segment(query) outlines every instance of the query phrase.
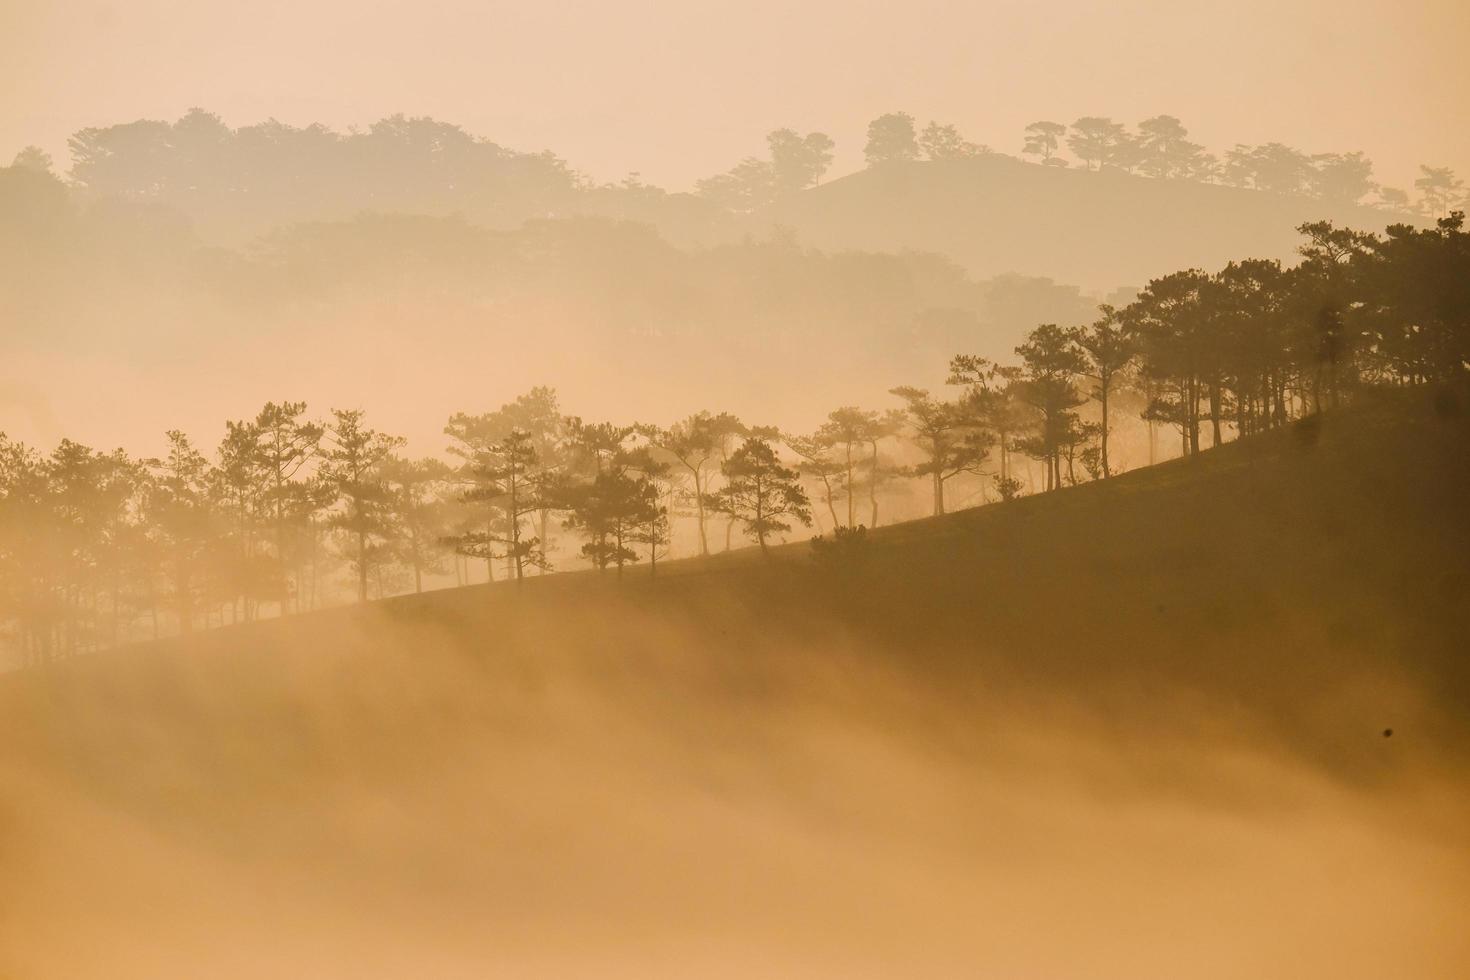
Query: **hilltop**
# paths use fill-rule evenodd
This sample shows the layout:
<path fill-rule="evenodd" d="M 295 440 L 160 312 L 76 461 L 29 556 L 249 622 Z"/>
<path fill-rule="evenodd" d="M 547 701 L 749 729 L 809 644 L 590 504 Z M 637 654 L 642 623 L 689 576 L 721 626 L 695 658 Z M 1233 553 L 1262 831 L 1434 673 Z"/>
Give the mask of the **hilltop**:
<path fill-rule="evenodd" d="M 1044 276 L 1093 290 L 1142 285 L 1165 269 L 1196 267 L 1212 271 L 1241 256 L 1290 259 L 1299 240 L 1293 229 L 1304 222 L 1328 219 L 1356 228 L 1377 231 L 1389 223 L 1413 219 L 1378 209 L 1186 180 L 1155 180 L 1110 169 L 1099 172 L 1040 166 L 997 153 L 963 159 L 917 162 L 871 168 L 827 182 L 780 203 L 761 219 L 791 228 L 802 243 L 822 249 L 911 250 L 941 253 L 981 278 L 1007 273 Z"/>

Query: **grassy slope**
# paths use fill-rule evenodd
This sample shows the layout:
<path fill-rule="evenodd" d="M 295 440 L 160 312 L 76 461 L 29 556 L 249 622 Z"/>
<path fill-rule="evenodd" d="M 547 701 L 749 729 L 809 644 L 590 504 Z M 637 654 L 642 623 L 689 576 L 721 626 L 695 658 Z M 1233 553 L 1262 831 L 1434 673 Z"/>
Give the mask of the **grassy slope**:
<path fill-rule="evenodd" d="M 1470 954 L 1444 913 L 1470 883 L 1461 834 L 1470 706 L 1470 547 L 1464 488 L 1470 475 L 1470 414 L 1414 398 L 1367 406 L 1101 484 L 879 530 L 862 562 L 837 572 L 814 565 L 807 545 L 668 564 L 657 579 L 580 574 L 444 592 L 239 628 L 78 661 L 0 685 L 1 915 L 22 926 L 0 941 L 0 976 L 138 977 L 283 975 L 280 965 L 218 966 L 220 945 L 261 943 L 250 923 L 265 923 L 294 968 L 320 943 L 317 977 L 403 976 L 432 948 L 448 958 L 432 976 L 474 976 L 489 961 L 515 976 L 702 975 L 957 976 L 984 962 L 1006 975 L 1174 977 L 1178 954 L 1200 951 L 1194 976 L 1266 975 L 1289 960 L 1292 976 L 1368 977 L 1409 960 L 1417 977 L 1453 976 Z M 451 926 L 460 920 L 505 925 L 490 946 Z M 135 937 L 167 926 L 179 939 L 165 948 Z M 567 935 L 595 959 L 568 961 Z M 903 893 L 911 915 L 881 899 Z M 1147 926 L 1126 911 L 1153 907 Z"/>
<path fill-rule="evenodd" d="M 823 646 L 823 637 L 857 635 L 868 655 L 952 689 L 957 679 L 1079 693 L 1102 706 L 1114 690 L 1232 699 L 1267 724 L 1309 730 L 1312 704 L 1387 673 L 1429 695 L 1445 712 L 1430 712 L 1446 747 L 1467 745 L 1457 724 L 1470 716 L 1470 660 L 1463 653 L 1470 623 L 1470 528 L 1465 501 L 1470 481 L 1470 421 L 1462 408 L 1435 408 L 1416 394 L 1309 420 L 1290 429 L 1093 484 L 879 529 L 858 562 L 837 569 L 817 565 L 806 543 L 775 547 L 768 562 L 754 548 L 661 564 L 654 579 L 645 566 L 630 566 L 623 580 L 589 571 L 435 592 L 149 644 L 58 668 L 58 674 L 86 686 L 91 675 L 148 675 L 204 653 L 269 673 L 258 658 L 268 651 L 341 648 L 401 629 L 432 629 L 475 657 L 534 656 L 537 634 L 568 618 L 602 620 L 593 646 L 638 649 L 648 618 L 669 621 L 699 637 L 706 653 L 738 675 L 743 652 L 787 644 Z M 1395 722 L 1393 694 L 1369 700 L 1361 723 L 1374 731 Z M 7 696 L 38 680 L 8 677 Z"/>
<path fill-rule="evenodd" d="M 1388 398 L 1267 436 L 1063 492 L 879 529 L 857 566 L 833 570 L 816 565 L 805 542 L 774 549 L 768 563 L 754 549 L 663 564 L 655 581 L 644 566 L 630 567 L 623 582 L 589 572 L 529 580 L 520 591 L 506 583 L 389 600 L 376 614 L 404 622 L 450 620 L 471 647 L 493 648 L 497 624 L 513 613 L 535 622 L 573 603 L 613 603 L 699 623 L 706 613 L 740 618 L 718 628 L 745 635 L 730 644 L 732 656 L 751 635 L 788 631 L 798 639 L 833 629 L 853 631 L 897 661 L 943 677 L 974 672 L 1104 696 L 1112 686 L 1181 685 L 1258 707 L 1277 724 L 1295 725 L 1314 699 L 1385 671 L 1410 678 L 1462 718 L 1470 717 L 1470 659 L 1463 655 L 1470 619 L 1470 524 L 1465 501 L 1470 484 L 1470 427 L 1462 411 L 1416 398 Z M 229 648 L 261 642 L 245 633 L 203 641 Z M 346 612 L 338 611 L 308 628 L 327 636 Z M 274 622 L 256 627 L 264 637 L 301 626 Z M 1379 708 L 1383 722 L 1394 721 L 1387 702 Z"/>

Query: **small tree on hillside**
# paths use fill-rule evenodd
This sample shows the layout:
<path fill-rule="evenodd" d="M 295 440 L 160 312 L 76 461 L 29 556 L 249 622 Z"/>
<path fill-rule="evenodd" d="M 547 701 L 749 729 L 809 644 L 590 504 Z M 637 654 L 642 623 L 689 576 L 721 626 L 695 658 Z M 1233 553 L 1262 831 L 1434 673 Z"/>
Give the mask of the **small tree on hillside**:
<path fill-rule="evenodd" d="M 530 476 L 540 507 L 534 514 L 540 554 L 544 557 L 553 550 L 549 503 L 545 489 L 566 464 L 567 448 L 566 421 L 559 412 L 556 391 L 550 387 L 538 386 L 501 407 L 495 415 L 503 422 L 507 434 L 512 430 L 524 431 L 535 457 Z M 548 570 L 550 565 L 535 565 L 539 574 Z"/>
<path fill-rule="evenodd" d="M 491 447 L 489 467 L 483 476 L 502 515 L 504 557 L 510 565 L 516 582 L 522 582 L 526 565 L 546 568 L 546 560 L 537 537 L 524 534 L 522 521 L 541 510 L 542 504 L 537 489 L 536 475 L 538 466 L 537 454 L 530 434 L 515 428 L 504 438 Z"/>
<path fill-rule="evenodd" d="M 822 499 L 828 511 L 834 530 L 843 526 L 835 510 L 834 499 L 839 490 L 834 485 L 834 479 L 839 479 L 847 469 L 842 461 L 832 458 L 832 444 L 825 434 L 821 431 L 809 436 L 783 434 L 782 441 L 801 459 L 798 468 L 800 474 L 820 484 Z"/>
<path fill-rule="evenodd" d="M 383 465 L 404 440 L 375 431 L 363 425 L 363 411 L 333 409 L 333 422 L 327 429 L 327 450 L 323 456 L 322 475 L 327 485 L 334 489 L 342 507 L 332 520 L 332 525 L 344 532 L 353 545 L 348 558 L 358 574 L 358 601 L 367 601 L 370 568 L 384 557 L 386 543 L 391 527 L 390 499 L 383 478 Z"/>
<path fill-rule="evenodd" d="M 927 159 L 932 161 L 971 158 L 988 151 L 973 143 L 964 139 L 955 126 L 931 121 L 918 136 L 918 144 Z"/>
<path fill-rule="evenodd" d="M 890 391 L 907 402 L 905 419 L 914 443 L 926 454 L 927 460 L 909 469 L 915 476 L 930 476 L 935 516 L 945 514 L 945 483 L 962 473 L 978 473 L 988 455 L 987 434 L 973 425 L 973 419 L 958 404 L 934 400 L 927 390 L 910 387 L 898 387 Z"/>
<path fill-rule="evenodd" d="M 727 514 L 742 524 L 747 535 L 755 539 L 764 554 L 768 554 L 767 539 L 770 535 L 789 531 L 791 526 L 787 519 L 793 519 L 808 527 L 812 524 L 809 500 L 795 471 L 782 466 L 772 446 L 765 439 L 752 436 L 721 465 L 726 484 L 711 498 L 711 506 Z"/>
<path fill-rule="evenodd" d="M 651 480 L 623 466 L 607 466 L 589 482 L 563 488 L 560 507 L 566 511 L 565 526 L 582 532 L 588 539 L 580 551 L 601 572 L 613 565 L 621 579 L 625 565 L 640 560 L 633 544 L 648 543 L 643 532 L 659 523 L 660 500 L 657 488 Z"/>
<path fill-rule="evenodd" d="M 709 412 L 700 412 L 666 429 L 649 427 L 644 431 L 651 444 L 664 451 L 689 473 L 692 481 L 692 496 L 695 504 L 698 536 L 701 557 L 709 554 L 705 504 L 709 471 L 721 455 L 720 426 Z"/>
<path fill-rule="evenodd" d="M 986 358 L 975 355 L 958 355 L 952 358 L 947 383 L 967 385 L 969 394 L 959 409 L 979 428 L 994 435 L 999 449 L 999 478 L 1010 478 L 1010 455 L 1014 437 L 1029 425 L 1033 412 L 1018 396 L 1018 383 L 1022 374 L 1021 367 L 997 365 Z"/>
<path fill-rule="evenodd" d="M 213 470 L 211 492 L 225 528 L 224 545 L 230 559 L 225 565 L 226 583 L 234 619 L 249 621 L 255 618 L 261 599 L 276 599 L 285 605 L 285 570 L 276 555 L 265 553 L 261 547 L 262 530 L 269 525 L 268 489 L 267 474 L 263 471 L 257 445 L 259 435 L 254 423 L 247 421 L 228 421 L 226 433 L 217 450 L 218 464 Z"/>
<path fill-rule="evenodd" d="M 631 536 L 633 541 L 646 547 L 650 566 L 650 575 L 655 577 L 658 561 L 668 556 L 672 540 L 671 503 L 674 497 L 676 481 L 665 453 L 652 446 L 644 446 L 629 454 L 628 469 L 639 476 L 643 484 L 635 517 L 638 521 Z"/>
<path fill-rule="evenodd" d="M 883 115 L 873 120 L 868 127 L 865 154 L 868 166 L 873 167 L 918 160 L 919 150 L 913 117 L 906 113 L 898 112 Z"/>
<path fill-rule="evenodd" d="M 1027 341 L 1015 349 L 1024 362 L 1024 377 L 1018 388 L 1018 396 L 1035 408 L 1040 415 L 1040 431 L 1022 450 L 1043 460 L 1047 468 L 1046 490 L 1057 489 L 1061 484 L 1061 462 L 1063 448 L 1076 445 L 1077 419 L 1071 409 L 1083 402 L 1073 380 L 1086 366 L 1084 357 L 1076 345 L 1076 331 L 1044 323 L 1028 334 Z"/>
<path fill-rule="evenodd" d="M 193 631 L 199 601 L 206 592 L 205 561 L 214 533 L 214 516 L 210 492 L 211 477 L 209 464 L 184 433 L 171 429 L 167 434 L 169 450 L 165 458 L 146 461 L 153 475 L 145 493 L 145 514 L 163 560 L 174 600 L 181 633 Z"/>
<path fill-rule="evenodd" d="M 890 410 L 881 416 L 874 412 L 872 419 L 864 428 L 869 450 L 869 456 L 866 481 L 870 507 L 869 526 L 876 528 L 878 524 L 878 490 L 881 484 L 892 478 L 896 474 L 891 465 L 885 464 L 880 454 L 880 443 L 899 434 L 904 427 L 904 414 L 897 410 Z"/>
<path fill-rule="evenodd" d="M 1116 150 L 1127 138 L 1125 127 L 1105 117 L 1082 117 L 1075 121 L 1067 138 L 1067 145 L 1089 170 L 1098 169 L 1112 157 Z"/>
<path fill-rule="evenodd" d="M 302 499 L 310 482 L 304 479 L 307 466 L 316 456 L 324 431 L 320 424 L 305 420 L 306 402 L 270 402 L 262 408 L 252 425 L 256 438 L 254 449 L 265 487 L 265 501 L 269 514 L 273 546 L 282 577 L 288 578 L 294 563 L 290 547 L 292 537 L 291 516 L 301 512 Z M 281 613 L 287 612 L 287 595 L 282 592 Z M 285 590 L 296 595 L 299 591 L 299 583 L 295 590 Z"/>
<path fill-rule="evenodd" d="M 1027 126 L 1025 132 L 1025 140 L 1022 152 L 1027 155 L 1039 156 L 1042 165 L 1050 165 L 1064 162 L 1054 159 L 1067 127 L 1059 123 L 1047 121 L 1038 121 Z"/>
<path fill-rule="evenodd" d="M 811 132 L 804 136 L 791 129 L 783 128 L 769 133 L 767 139 L 770 155 L 772 183 L 777 194 L 788 194 L 803 190 L 818 183 L 831 164 L 835 145 L 831 137 L 819 132 Z"/>
<path fill-rule="evenodd" d="M 1101 477 L 1105 479 L 1111 475 L 1109 456 L 1109 399 L 1120 377 L 1136 354 L 1135 342 L 1124 326 L 1117 309 L 1104 303 L 1099 308 L 1101 317 L 1076 334 L 1076 344 L 1087 358 L 1087 367 L 1084 372 L 1094 383 L 1091 394 L 1099 403 L 1101 415 L 1099 438 L 1098 464 Z"/>
<path fill-rule="evenodd" d="M 731 457 L 732 452 L 738 447 L 743 439 L 756 433 L 736 416 L 730 413 L 723 412 L 710 418 L 708 425 L 718 450 L 722 467 Z M 726 523 L 724 549 L 730 551 L 735 518 L 729 516 Z"/>
<path fill-rule="evenodd" d="M 843 465 L 843 483 L 847 500 L 847 527 L 855 526 L 855 494 L 856 480 L 855 471 L 859 458 L 854 454 L 871 442 L 870 438 L 879 422 L 878 413 L 849 406 L 832 411 L 816 436 L 838 451 Z"/>
<path fill-rule="evenodd" d="M 451 469 L 441 461 L 433 458 L 412 460 L 394 455 L 384 462 L 384 477 L 399 560 L 412 569 L 415 592 L 423 592 L 423 575 L 441 573 L 444 569 L 443 540 L 447 534 L 448 514 L 444 496 L 453 476 Z"/>

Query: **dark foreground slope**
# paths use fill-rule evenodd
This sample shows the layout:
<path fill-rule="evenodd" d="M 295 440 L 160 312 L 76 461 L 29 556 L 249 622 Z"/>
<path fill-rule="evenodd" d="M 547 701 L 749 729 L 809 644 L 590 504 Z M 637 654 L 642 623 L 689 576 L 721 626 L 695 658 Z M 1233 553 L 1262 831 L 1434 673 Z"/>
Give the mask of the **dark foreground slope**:
<path fill-rule="evenodd" d="M 0 693 L 0 970 L 6 978 L 467 977 L 1461 977 L 1470 967 L 1462 910 L 1470 896 L 1470 760 L 1466 500 L 1470 419 L 1462 408 L 1395 399 L 1115 481 L 885 530 L 842 566 L 816 565 L 807 546 L 671 566 L 658 581 L 559 575 L 524 587 L 460 590 L 210 635 L 8 679 Z"/>

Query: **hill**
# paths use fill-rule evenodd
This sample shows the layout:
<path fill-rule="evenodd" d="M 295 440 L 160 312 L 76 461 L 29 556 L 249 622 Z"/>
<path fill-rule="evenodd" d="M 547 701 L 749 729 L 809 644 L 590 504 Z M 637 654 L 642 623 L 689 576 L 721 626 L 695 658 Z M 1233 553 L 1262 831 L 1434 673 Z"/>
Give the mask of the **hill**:
<path fill-rule="evenodd" d="M 941 252 L 981 278 L 1009 273 L 1046 276 L 1093 290 L 1142 285 L 1164 271 L 1195 266 L 1212 271 L 1241 256 L 1290 259 L 1299 240 L 1293 230 L 1304 222 L 1327 219 L 1372 232 L 1408 218 L 1372 208 L 1184 180 L 1154 180 L 1113 170 L 1098 172 L 1038 166 L 996 153 L 967 159 L 910 163 L 869 169 L 827 183 L 784 201 L 762 219 L 792 228 L 803 243 L 822 249 L 911 250 Z"/>
<path fill-rule="evenodd" d="M 807 545 L 630 573 L 622 582 L 588 573 L 409 597 L 80 659 L 0 683 L 0 975 L 19 977 L 773 976 L 1328 977 L 1463 976 L 1470 950 L 1450 911 L 1469 897 L 1470 669 L 1462 652 L 1470 621 L 1470 523 L 1465 520 L 1470 418 L 1463 403 L 1411 392 L 1106 482 L 880 530 L 839 564 L 815 562 Z"/>

